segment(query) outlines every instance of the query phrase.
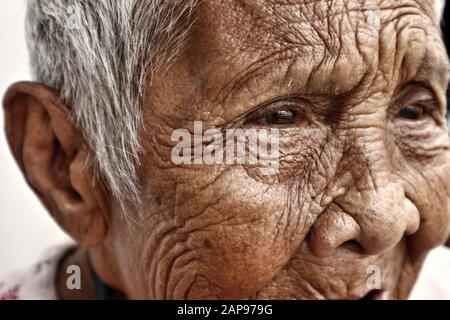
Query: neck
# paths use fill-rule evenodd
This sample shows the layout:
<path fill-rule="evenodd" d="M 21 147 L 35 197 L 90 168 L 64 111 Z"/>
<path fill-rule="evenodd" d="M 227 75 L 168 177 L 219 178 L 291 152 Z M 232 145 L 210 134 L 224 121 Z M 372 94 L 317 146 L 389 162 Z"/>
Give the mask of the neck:
<path fill-rule="evenodd" d="M 99 254 L 94 254 L 87 249 L 82 247 L 78 247 L 69 251 L 61 260 L 58 266 L 57 279 L 57 294 L 60 300 L 87 300 L 110 299 L 125 299 L 125 296 L 104 281 L 109 277 L 101 277 L 98 271 L 98 265 L 94 262 L 100 260 L 95 257 Z M 80 288 L 73 289 L 69 289 L 68 282 L 71 283 L 73 273 L 67 271 L 70 266 L 75 266 L 79 267 L 80 273 Z"/>

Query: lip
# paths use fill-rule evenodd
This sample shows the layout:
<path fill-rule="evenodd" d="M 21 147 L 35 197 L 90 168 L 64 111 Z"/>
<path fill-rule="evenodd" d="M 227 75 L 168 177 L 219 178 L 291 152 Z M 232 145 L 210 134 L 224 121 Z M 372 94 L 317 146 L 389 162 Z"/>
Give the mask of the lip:
<path fill-rule="evenodd" d="M 375 290 L 370 290 L 366 295 L 359 299 L 362 300 L 387 300 L 387 292 L 386 290 L 378 289 L 373 289 Z"/>
<path fill-rule="evenodd" d="M 380 289 L 373 289 L 364 294 L 366 295 L 361 294 L 357 294 L 349 296 L 345 298 L 342 298 L 342 300 L 387 300 L 388 298 L 388 293 L 386 290 Z"/>

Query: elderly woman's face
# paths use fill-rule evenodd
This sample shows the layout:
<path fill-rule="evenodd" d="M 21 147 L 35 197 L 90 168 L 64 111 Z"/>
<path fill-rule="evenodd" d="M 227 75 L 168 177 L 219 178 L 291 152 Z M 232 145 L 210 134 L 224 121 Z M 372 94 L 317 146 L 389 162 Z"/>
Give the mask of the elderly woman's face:
<path fill-rule="evenodd" d="M 427 252 L 445 240 L 449 232 L 450 145 L 445 124 L 445 92 L 447 84 L 447 58 L 440 36 L 431 1 L 275 1 L 205 1 L 201 6 L 186 47 L 180 59 L 163 75 L 153 80 L 146 97 L 143 166 L 140 173 L 144 197 L 145 222 L 128 229 L 119 217 L 112 222 L 111 241 L 116 250 L 120 271 L 128 286 L 122 289 L 132 298 L 328 298 L 362 298 L 370 292 L 370 277 L 380 270 L 380 288 L 389 298 L 404 298 L 408 295 Z M 203 121 L 203 129 L 233 127 L 278 129 L 280 158 L 277 175 L 262 175 L 252 164 L 218 165 L 174 165 L 171 159 L 173 130 L 180 128 L 193 129 L 194 121 Z"/>

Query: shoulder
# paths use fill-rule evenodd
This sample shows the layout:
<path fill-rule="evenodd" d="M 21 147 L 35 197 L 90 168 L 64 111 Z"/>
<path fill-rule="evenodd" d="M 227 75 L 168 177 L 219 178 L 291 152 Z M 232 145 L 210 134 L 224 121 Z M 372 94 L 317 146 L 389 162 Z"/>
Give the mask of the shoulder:
<path fill-rule="evenodd" d="M 431 251 L 426 260 L 411 294 L 410 299 L 415 300 L 446 300 L 450 299 L 450 249 L 442 246 Z"/>
<path fill-rule="evenodd" d="M 67 251 L 71 249 L 73 245 L 66 244 L 57 246 L 46 251 L 40 259 L 33 266 L 23 270 L 0 276 L 0 300 L 57 300 L 56 289 L 57 266 L 60 260 Z"/>

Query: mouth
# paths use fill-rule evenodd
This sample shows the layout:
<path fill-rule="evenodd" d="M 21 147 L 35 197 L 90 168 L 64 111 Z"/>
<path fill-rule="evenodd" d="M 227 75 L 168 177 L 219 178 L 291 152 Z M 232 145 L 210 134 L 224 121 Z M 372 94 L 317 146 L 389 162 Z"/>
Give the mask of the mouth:
<path fill-rule="evenodd" d="M 364 296 L 359 300 L 387 300 L 387 293 L 385 290 L 377 289 L 376 290 L 372 290 L 368 292 L 365 296 Z"/>
<path fill-rule="evenodd" d="M 343 300 L 387 300 L 388 298 L 388 293 L 386 290 L 380 289 L 373 289 L 375 290 L 371 290 L 364 295 L 351 295 L 345 298 L 340 298 Z"/>

